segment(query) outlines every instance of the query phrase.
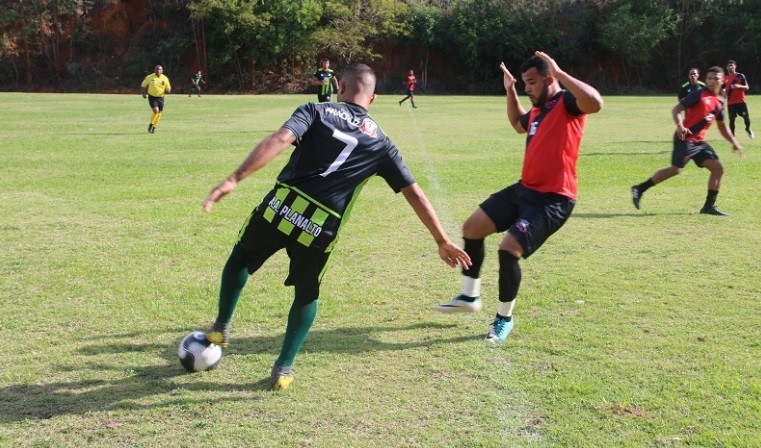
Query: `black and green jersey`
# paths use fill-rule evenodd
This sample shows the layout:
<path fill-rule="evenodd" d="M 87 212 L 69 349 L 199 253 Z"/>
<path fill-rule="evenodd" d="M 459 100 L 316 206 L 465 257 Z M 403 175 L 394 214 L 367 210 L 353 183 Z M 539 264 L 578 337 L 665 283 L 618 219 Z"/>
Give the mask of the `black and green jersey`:
<path fill-rule="evenodd" d="M 392 141 L 383 132 L 363 107 L 350 103 L 309 103 L 298 108 L 283 126 L 293 132 L 297 137 L 294 150 L 287 164 L 278 176 L 276 185 L 257 208 L 257 212 L 281 231 L 304 245 L 328 252 L 332 249 L 340 228 L 347 218 L 358 193 L 370 177 L 378 174 L 396 192 L 416 182 Z"/>
<path fill-rule="evenodd" d="M 202 80 L 202 74 L 198 73 L 196 73 L 193 77 L 193 85 L 196 87 L 200 87 L 200 84 Z"/>
<path fill-rule="evenodd" d="M 329 95 L 333 93 L 333 79 L 335 75 L 332 69 L 324 69 L 320 68 L 313 75 L 313 77 L 321 82 L 319 94 L 323 95 Z"/>

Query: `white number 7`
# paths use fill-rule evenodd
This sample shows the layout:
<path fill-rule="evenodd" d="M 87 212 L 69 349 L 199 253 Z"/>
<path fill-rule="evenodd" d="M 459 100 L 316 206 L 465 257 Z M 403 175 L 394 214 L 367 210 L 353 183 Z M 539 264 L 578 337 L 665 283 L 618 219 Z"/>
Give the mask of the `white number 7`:
<path fill-rule="evenodd" d="M 326 171 L 320 174 L 321 176 L 325 177 L 335 171 L 346 161 L 353 150 L 354 150 L 358 143 L 357 139 L 336 129 L 333 132 L 332 137 L 346 144 L 346 146 L 328 168 Z"/>

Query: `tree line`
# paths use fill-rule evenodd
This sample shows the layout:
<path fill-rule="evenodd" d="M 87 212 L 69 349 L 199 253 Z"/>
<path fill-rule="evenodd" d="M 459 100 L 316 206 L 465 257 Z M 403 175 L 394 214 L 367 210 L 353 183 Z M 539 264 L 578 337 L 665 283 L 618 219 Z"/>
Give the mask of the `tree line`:
<path fill-rule="evenodd" d="M 164 0 L 0 0 L 0 87 L 4 90 L 32 90 L 95 91 L 133 88 L 159 62 L 169 74 L 200 69 L 218 92 L 300 91 L 321 57 L 329 57 L 337 71 L 351 62 L 364 62 L 376 68 L 380 75 L 379 91 L 396 89 L 405 70 L 416 69 L 422 90 L 437 93 L 486 94 L 499 92 L 499 60 L 514 68 L 537 48 L 547 52 L 575 74 L 607 93 L 645 93 L 674 92 L 691 66 L 704 70 L 733 58 L 752 83 L 761 66 L 757 49 L 761 47 L 761 0 Z"/>

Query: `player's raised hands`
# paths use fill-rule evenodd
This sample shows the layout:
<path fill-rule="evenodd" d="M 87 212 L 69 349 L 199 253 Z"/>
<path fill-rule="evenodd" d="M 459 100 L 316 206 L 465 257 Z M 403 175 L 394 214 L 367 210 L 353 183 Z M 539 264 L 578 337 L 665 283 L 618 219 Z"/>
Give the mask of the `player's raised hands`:
<path fill-rule="evenodd" d="M 557 63 L 547 54 L 541 51 L 536 51 L 534 54 L 546 62 L 548 66 L 551 76 L 556 77 L 557 73 L 561 71 Z"/>
<path fill-rule="evenodd" d="M 500 62 L 500 68 L 503 73 L 503 83 L 506 90 L 510 90 L 515 86 L 516 80 L 514 76 L 510 72 L 507 68 L 504 62 Z"/>

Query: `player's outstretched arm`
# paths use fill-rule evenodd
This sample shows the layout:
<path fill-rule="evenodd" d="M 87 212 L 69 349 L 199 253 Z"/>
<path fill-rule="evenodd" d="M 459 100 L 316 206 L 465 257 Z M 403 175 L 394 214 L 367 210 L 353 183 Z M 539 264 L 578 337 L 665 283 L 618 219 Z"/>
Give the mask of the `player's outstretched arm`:
<path fill-rule="evenodd" d="M 543 59 L 547 64 L 550 71 L 550 75 L 557 79 L 565 88 L 573 94 L 577 101 L 577 107 L 583 112 L 587 114 L 595 113 L 599 111 L 603 108 L 604 102 L 599 92 L 593 87 L 577 79 L 561 70 L 556 62 L 548 54 L 536 50 L 535 55 Z"/>
<path fill-rule="evenodd" d="M 267 164 L 291 145 L 296 140 L 296 136 L 288 128 L 283 128 L 271 134 L 259 143 L 251 152 L 234 173 L 229 176 L 213 189 L 203 204 L 203 208 L 205 212 L 209 212 L 214 204 L 234 190 L 239 182 Z"/>
<path fill-rule="evenodd" d="M 422 190 L 416 183 L 401 189 L 402 193 L 421 221 L 428 229 L 437 244 L 440 258 L 451 267 L 455 267 L 459 264 L 466 268 L 471 267 L 471 261 L 468 255 L 459 247 L 453 243 L 443 229 L 435 211 Z"/>

